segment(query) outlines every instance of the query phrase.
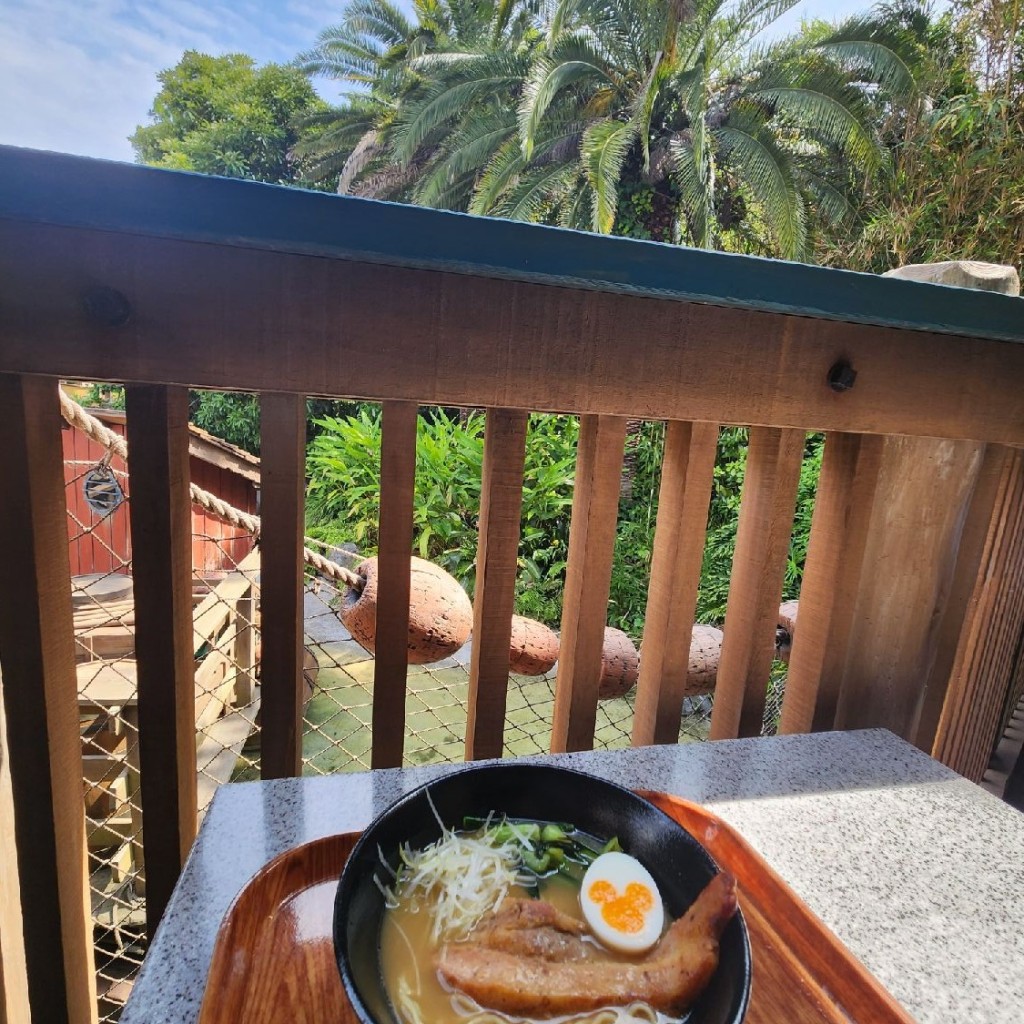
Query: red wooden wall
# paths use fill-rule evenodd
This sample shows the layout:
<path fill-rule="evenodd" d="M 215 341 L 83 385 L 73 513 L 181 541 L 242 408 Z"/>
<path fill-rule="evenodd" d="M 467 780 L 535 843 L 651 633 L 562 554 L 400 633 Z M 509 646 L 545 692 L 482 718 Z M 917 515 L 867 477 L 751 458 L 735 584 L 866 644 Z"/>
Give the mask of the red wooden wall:
<path fill-rule="evenodd" d="M 69 553 L 72 575 L 118 571 L 132 558 L 128 506 L 124 503 L 108 516 L 102 518 L 91 510 L 83 497 L 82 478 L 104 455 L 106 449 L 66 423 L 62 434 L 68 520 Z M 192 512 L 193 543 L 192 554 L 194 571 L 205 574 L 231 569 L 252 550 L 253 538 L 241 529 L 228 525 L 194 506 Z M 193 456 L 189 461 L 192 482 L 239 509 L 257 514 L 257 489 L 251 481 L 226 469 L 215 466 Z M 127 494 L 129 487 L 123 460 L 114 457 L 110 466 Z M 113 422 L 106 425 L 123 436 L 124 424 Z"/>

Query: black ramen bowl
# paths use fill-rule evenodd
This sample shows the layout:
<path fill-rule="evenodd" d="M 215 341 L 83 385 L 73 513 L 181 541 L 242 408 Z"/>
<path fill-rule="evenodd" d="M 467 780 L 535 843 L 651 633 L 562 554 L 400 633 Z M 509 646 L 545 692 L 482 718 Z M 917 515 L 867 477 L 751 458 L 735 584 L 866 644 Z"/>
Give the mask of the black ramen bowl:
<path fill-rule="evenodd" d="M 485 816 L 491 811 L 511 817 L 572 822 L 576 827 L 599 838 L 618 837 L 624 849 L 639 860 L 654 876 L 668 913 L 678 919 L 718 871 L 713 859 L 695 838 L 660 810 L 625 788 L 579 772 L 546 765 L 511 763 L 468 768 L 445 776 L 404 796 L 367 827 L 342 871 L 334 909 L 334 946 L 342 981 L 355 1012 L 362 1024 L 399 1024 L 386 993 L 380 967 L 379 942 L 385 901 L 373 877 L 390 882 L 380 860 L 380 852 L 396 867 L 398 846 L 407 842 L 416 850 L 440 838 L 441 832 L 425 793 L 429 788 L 430 800 L 447 828 L 461 828 L 464 816 Z M 682 1020 L 689 1024 L 738 1024 L 745 1016 L 751 983 L 751 957 L 746 925 L 738 911 L 721 937 L 719 966 L 706 990 Z"/>

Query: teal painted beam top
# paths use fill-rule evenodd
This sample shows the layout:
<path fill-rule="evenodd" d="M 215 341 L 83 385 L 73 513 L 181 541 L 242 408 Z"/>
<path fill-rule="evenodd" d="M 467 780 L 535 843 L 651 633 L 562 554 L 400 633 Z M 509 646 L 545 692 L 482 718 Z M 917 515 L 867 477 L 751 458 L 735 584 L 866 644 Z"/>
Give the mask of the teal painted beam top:
<path fill-rule="evenodd" d="M 615 292 L 812 317 L 1024 343 L 1024 300 L 1003 295 L 665 244 L 633 240 L 250 182 L 0 146 L 0 218 L 196 241 Z"/>

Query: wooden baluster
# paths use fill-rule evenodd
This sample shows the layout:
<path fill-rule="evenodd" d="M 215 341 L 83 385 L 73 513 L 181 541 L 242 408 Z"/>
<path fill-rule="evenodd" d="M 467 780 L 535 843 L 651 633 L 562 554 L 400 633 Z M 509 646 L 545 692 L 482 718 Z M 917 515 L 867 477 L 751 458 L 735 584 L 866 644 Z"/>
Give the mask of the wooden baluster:
<path fill-rule="evenodd" d="M 482 486 L 470 673 L 466 752 L 466 760 L 502 756 L 509 667 L 509 652 L 516 581 L 526 437 L 528 416 L 525 411 L 492 408 L 487 414 L 482 477 Z"/>
<path fill-rule="evenodd" d="M 796 495 L 805 441 L 805 432 L 795 429 L 751 428 L 724 631 L 723 647 L 717 678 L 710 737 L 718 739 L 760 735 L 774 647 L 775 630 L 792 529 Z"/>
<path fill-rule="evenodd" d="M 667 424 L 658 510 L 644 628 L 643 652 L 636 698 L 632 744 L 676 743 L 680 727 L 683 695 L 688 672 L 690 643 L 703 555 L 719 429 L 717 424 L 672 421 Z"/>
<path fill-rule="evenodd" d="M 301 775 L 303 699 L 302 667 L 303 651 L 303 560 L 306 415 L 305 396 L 280 393 L 264 393 L 261 397 L 261 483 L 260 590 L 261 622 L 261 774 L 263 778 L 281 778 Z"/>
<path fill-rule="evenodd" d="M 881 462 L 883 441 L 881 437 L 856 434 L 834 433 L 827 436 L 811 528 L 805 570 L 800 595 L 799 616 L 788 671 L 779 733 L 792 733 L 833 729 L 864 560 L 864 555 Z"/>
<path fill-rule="evenodd" d="M 621 417 L 588 415 L 581 417 L 563 608 L 551 749 L 553 753 L 593 748 L 603 644 L 614 548 L 627 419 Z"/>
<path fill-rule="evenodd" d="M 185 388 L 130 384 L 126 390 L 126 416 L 130 454 L 129 472 L 138 692 L 138 744 L 144 836 L 147 931 L 152 936 L 163 913 L 193 841 L 197 825 L 195 693 L 191 579 L 191 502 L 189 493 L 188 392 Z"/>
<path fill-rule="evenodd" d="M 383 402 L 382 415 L 381 483 L 378 555 L 378 579 L 375 645 L 371 764 L 373 768 L 400 766 L 403 758 L 407 672 L 410 587 L 410 558 L 412 547 L 416 452 L 417 404 L 410 402 Z"/>
<path fill-rule="evenodd" d="M 82 779 L 82 755 L 78 710 L 60 421 L 56 378 L 0 374 L 0 475 L 5 493 L 0 500 L 0 534 L 7 544 L 0 565 L 0 661 L 7 730 L 4 768 L 9 772 L 21 891 L 25 894 L 23 928 L 25 970 L 33 1019 L 55 1024 L 95 1020 L 96 1010 Z M 10 843 L 10 823 L 2 824 Z"/>

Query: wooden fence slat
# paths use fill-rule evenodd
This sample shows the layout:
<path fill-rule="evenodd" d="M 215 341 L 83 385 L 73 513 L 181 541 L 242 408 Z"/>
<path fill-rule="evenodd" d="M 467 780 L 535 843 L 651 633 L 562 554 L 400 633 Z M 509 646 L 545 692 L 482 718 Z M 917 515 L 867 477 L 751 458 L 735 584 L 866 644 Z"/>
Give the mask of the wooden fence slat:
<path fill-rule="evenodd" d="M 773 658 L 775 631 L 792 531 L 796 495 L 805 442 L 805 432 L 793 429 L 751 428 L 734 556 L 724 627 L 724 638 L 717 679 L 710 734 L 713 739 L 760 735 L 768 682 Z"/>
<path fill-rule="evenodd" d="M 1007 459 L 994 515 L 971 600 L 967 626 L 959 644 L 933 748 L 933 755 L 968 778 L 980 781 L 998 738 L 1007 702 L 1014 687 L 1014 677 L 1024 630 L 1024 451 L 1017 450 Z"/>
<path fill-rule="evenodd" d="M 502 755 L 508 681 L 511 623 L 514 607 L 528 413 L 519 410 L 490 409 L 487 413 L 482 476 L 482 485 L 469 688 L 469 703 L 466 740 L 466 759 L 498 757 Z"/>
<path fill-rule="evenodd" d="M 24 957 L 33 1019 L 51 1024 L 96 1020 L 96 1009 L 79 726 L 59 409 L 54 378 L 0 375 L 0 476 L 5 491 L 0 502 L 0 533 L 7 545 L 0 563 L 0 661 L 7 730 L 5 763 L 10 774 L 20 887 L 29 897 L 23 921 Z"/>
<path fill-rule="evenodd" d="M 381 474 L 373 704 L 371 766 L 375 768 L 400 766 L 403 758 L 407 675 L 410 586 L 410 557 L 412 549 L 418 405 L 412 402 L 384 402 L 382 408 Z"/>
<path fill-rule="evenodd" d="M 690 644 L 703 556 L 719 429 L 717 424 L 670 421 L 667 426 L 644 629 L 643 648 L 634 714 L 632 745 L 677 742 L 680 727 L 683 695 L 688 672 Z"/>
<path fill-rule="evenodd" d="M 553 753 L 593 748 L 605 626 L 613 558 L 627 419 L 613 416 L 581 416 L 563 607 L 551 747 Z"/>
<path fill-rule="evenodd" d="M 829 434 L 826 440 L 800 596 L 799 617 L 788 669 L 779 733 L 791 733 L 832 729 L 855 609 L 860 576 L 864 568 L 864 554 L 881 461 L 882 443 L 877 436 L 854 434 Z"/>
<path fill-rule="evenodd" d="M 197 825 L 195 702 L 191 584 L 191 502 L 189 493 L 188 392 L 186 388 L 134 384 L 126 389 L 126 411 L 130 452 L 130 509 L 133 555 L 140 776 L 146 870 L 146 917 L 149 936 L 155 932 L 193 841 Z"/>
<path fill-rule="evenodd" d="M 261 536 L 260 540 L 261 664 L 261 774 L 263 778 L 281 778 L 301 775 L 303 695 L 302 674 L 303 644 L 303 557 L 306 418 L 305 397 L 271 392 L 261 394 Z"/>

